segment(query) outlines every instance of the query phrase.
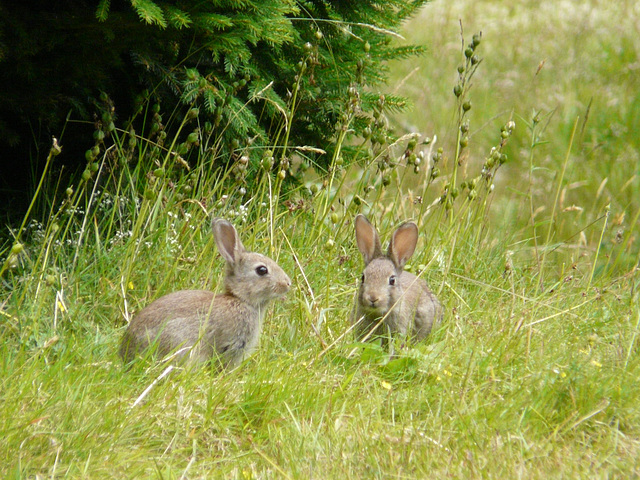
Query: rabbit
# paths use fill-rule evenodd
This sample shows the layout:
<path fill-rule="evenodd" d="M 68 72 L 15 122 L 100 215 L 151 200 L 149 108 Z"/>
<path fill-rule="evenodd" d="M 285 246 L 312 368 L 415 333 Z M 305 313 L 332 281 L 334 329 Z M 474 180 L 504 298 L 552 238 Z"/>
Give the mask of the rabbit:
<path fill-rule="evenodd" d="M 443 317 L 443 309 L 436 296 L 432 293 L 423 279 L 403 270 L 406 263 L 414 253 L 418 238 L 418 229 L 415 223 L 407 222 L 398 227 L 393 234 L 386 255 L 383 254 L 377 230 L 364 215 L 360 214 L 354 220 L 357 245 L 364 259 L 365 267 L 359 289 L 353 318 L 355 335 L 358 341 L 364 341 L 374 336 L 381 336 L 385 346 L 388 334 L 398 334 L 416 341 L 423 340 Z"/>
<path fill-rule="evenodd" d="M 226 262 L 226 273 L 224 281 L 224 293 L 217 295 L 210 291 L 200 290 L 183 290 L 168 294 L 154 301 L 139 312 L 130 322 L 121 343 L 119 352 L 125 363 L 129 364 L 139 354 L 151 348 L 158 354 L 164 356 L 174 352 L 179 359 L 187 357 L 196 363 L 204 363 L 212 360 L 217 361 L 219 368 L 236 368 L 257 346 L 265 312 L 270 301 L 286 294 L 291 285 L 291 280 L 277 263 L 266 256 L 245 250 L 233 225 L 224 219 L 214 218 L 212 222 L 213 235 L 219 251 Z"/>

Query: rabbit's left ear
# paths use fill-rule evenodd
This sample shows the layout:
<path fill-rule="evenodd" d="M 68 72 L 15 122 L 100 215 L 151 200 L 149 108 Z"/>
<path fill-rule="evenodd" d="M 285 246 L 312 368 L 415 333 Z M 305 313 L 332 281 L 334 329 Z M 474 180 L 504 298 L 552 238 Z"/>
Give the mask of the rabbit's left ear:
<path fill-rule="evenodd" d="M 418 230 L 417 225 L 413 222 L 408 222 L 403 224 L 393 233 L 388 250 L 388 257 L 392 260 L 396 267 L 402 269 L 413 254 L 417 245 L 418 235 Z"/>
<path fill-rule="evenodd" d="M 356 240 L 358 248 L 361 253 L 366 265 L 374 259 L 382 256 L 381 245 L 377 231 L 364 215 L 360 214 L 356 216 L 354 223 L 355 225 Z"/>
<path fill-rule="evenodd" d="M 237 232 L 231 223 L 223 219 L 215 218 L 212 222 L 212 229 L 217 246 L 220 253 L 229 264 L 236 264 L 239 255 L 245 252 L 244 247 L 239 238 Z"/>

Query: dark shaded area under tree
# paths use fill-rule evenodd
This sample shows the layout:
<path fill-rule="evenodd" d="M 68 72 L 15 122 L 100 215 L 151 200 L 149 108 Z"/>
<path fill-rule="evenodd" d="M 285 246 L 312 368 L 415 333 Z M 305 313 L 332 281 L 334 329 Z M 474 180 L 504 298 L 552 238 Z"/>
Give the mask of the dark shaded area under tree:
<path fill-rule="evenodd" d="M 72 176 L 86 165 L 84 152 L 93 146 L 92 134 L 100 120 L 100 96 L 104 91 L 114 103 L 118 127 L 123 128 L 136 113 L 136 101 L 145 90 L 149 101 L 160 101 L 167 112 L 182 104 L 183 111 L 195 104 L 204 118 L 221 118 L 227 143 L 221 143 L 220 155 L 230 157 L 251 139 L 258 146 L 278 146 L 272 135 L 275 124 L 281 120 L 281 112 L 271 105 L 248 102 L 253 93 L 273 81 L 271 102 L 286 105 L 288 92 L 299 71 L 300 60 L 308 57 L 310 43 L 317 53 L 303 80 L 303 92 L 296 105 L 296 119 L 289 138 L 290 145 L 309 145 L 328 149 L 351 85 L 369 87 L 382 84 L 386 78 L 385 60 L 420 53 L 420 47 L 395 47 L 382 29 L 394 30 L 425 2 L 369 2 L 256 0 L 239 2 L 145 1 L 141 7 L 125 1 L 99 2 L 77 0 L 35 1 L 0 2 L 0 216 L 2 223 L 14 223 L 25 212 L 55 135 L 63 148 L 50 173 L 53 184 L 61 173 Z M 362 102 L 363 120 L 353 125 L 356 136 L 369 126 L 367 115 L 379 94 L 370 88 Z M 402 101 L 389 96 L 386 101 L 387 108 L 401 108 Z M 195 75 L 199 85 L 197 92 L 186 95 Z M 320 167 L 331 157 L 312 159 Z M 237 115 L 238 108 L 244 108 L 249 114 Z"/>

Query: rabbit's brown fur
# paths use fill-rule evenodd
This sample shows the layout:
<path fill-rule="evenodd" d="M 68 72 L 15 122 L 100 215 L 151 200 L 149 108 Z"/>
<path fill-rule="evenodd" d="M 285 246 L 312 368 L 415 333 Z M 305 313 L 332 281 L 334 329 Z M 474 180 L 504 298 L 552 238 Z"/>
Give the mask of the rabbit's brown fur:
<path fill-rule="evenodd" d="M 353 318 L 356 337 L 360 340 L 391 334 L 398 334 L 410 337 L 415 340 L 422 340 L 430 333 L 434 325 L 442 319 L 443 313 L 442 306 L 423 279 L 403 270 L 404 265 L 414 253 L 418 237 L 418 229 L 414 222 L 408 222 L 402 225 L 394 232 L 386 255 L 382 252 L 380 240 L 377 231 L 364 215 L 358 215 L 355 220 L 356 238 L 358 247 L 363 257 L 365 265 Z"/>
<path fill-rule="evenodd" d="M 227 263 L 224 293 L 216 295 L 212 292 L 201 290 L 187 290 L 174 292 L 157 299 L 138 313 L 131 321 L 121 342 L 120 353 L 126 364 L 130 362 L 139 354 L 152 347 L 158 355 L 165 356 L 173 352 L 179 357 L 187 356 L 200 364 L 216 358 L 222 366 L 233 368 L 241 363 L 257 346 L 265 311 L 270 301 L 283 295 L 288 291 L 291 281 L 284 271 L 272 260 L 263 255 L 245 250 L 233 226 L 225 220 L 214 219 L 212 224 L 215 239 L 221 254 Z"/>

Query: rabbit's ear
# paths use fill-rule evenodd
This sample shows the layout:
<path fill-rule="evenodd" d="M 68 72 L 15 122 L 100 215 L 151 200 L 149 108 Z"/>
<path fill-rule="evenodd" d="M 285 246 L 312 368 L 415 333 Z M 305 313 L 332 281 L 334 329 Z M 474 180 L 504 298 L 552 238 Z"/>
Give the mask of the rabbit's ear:
<path fill-rule="evenodd" d="M 378 257 L 382 256 L 382 252 L 380 240 L 377 232 L 375 228 L 364 215 L 360 214 L 355 217 L 355 227 L 356 239 L 358 248 L 362 255 L 366 264 Z"/>
<path fill-rule="evenodd" d="M 418 235 L 418 229 L 415 223 L 411 222 L 403 223 L 393 234 L 388 249 L 388 257 L 393 261 L 397 268 L 403 268 L 406 263 L 413 254 L 417 245 Z"/>
<path fill-rule="evenodd" d="M 243 246 L 233 225 L 225 219 L 215 218 L 212 222 L 212 227 L 215 240 L 220 253 L 229 264 L 234 264 L 238 259 L 239 255 L 245 252 L 244 246 Z"/>

